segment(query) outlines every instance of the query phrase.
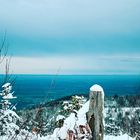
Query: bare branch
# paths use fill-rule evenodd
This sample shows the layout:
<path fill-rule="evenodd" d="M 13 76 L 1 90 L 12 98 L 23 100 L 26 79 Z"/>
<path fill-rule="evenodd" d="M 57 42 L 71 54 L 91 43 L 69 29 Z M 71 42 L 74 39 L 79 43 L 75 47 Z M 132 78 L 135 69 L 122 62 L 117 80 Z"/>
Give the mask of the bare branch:
<path fill-rule="evenodd" d="M 8 45 L 6 43 L 6 32 L 5 30 L 4 36 L 2 42 L 0 46 L 0 63 L 2 63 L 6 56 L 8 52 Z"/>
<path fill-rule="evenodd" d="M 4 82 L 8 82 L 11 77 L 11 75 L 9 75 L 10 66 L 11 58 L 10 56 L 10 58 L 6 58 L 5 73 L 5 78 Z"/>

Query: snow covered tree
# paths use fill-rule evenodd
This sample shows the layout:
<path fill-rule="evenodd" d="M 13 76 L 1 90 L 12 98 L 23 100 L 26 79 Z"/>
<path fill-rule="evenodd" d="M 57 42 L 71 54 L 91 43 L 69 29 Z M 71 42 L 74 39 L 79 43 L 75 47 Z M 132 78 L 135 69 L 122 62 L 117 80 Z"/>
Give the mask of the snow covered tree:
<path fill-rule="evenodd" d="M 11 106 L 11 102 L 9 101 L 15 98 L 18 98 L 14 96 L 13 95 L 14 92 L 12 92 L 12 87 L 10 83 L 7 83 L 2 86 L 3 89 L 1 94 L 0 92 L 1 97 L 2 95 L 2 100 L 1 105 L 2 103 L 2 109 L 5 110 L 10 109 L 10 106 L 11 107 L 12 107 L 11 110 L 12 108 L 13 110 L 15 106 L 13 106 L 13 107 Z"/>
<path fill-rule="evenodd" d="M 2 87 L 3 90 L 2 91 L 0 94 L 2 98 L 1 101 L 0 117 L 0 135 L 6 135 L 10 136 L 16 133 L 19 128 L 17 124 L 16 124 L 19 119 L 20 121 L 20 118 L 16 113 L 14 110 L 16 109 L 16 106 L 11 104 L 10 100 L 17 98 L 14 96 L 13 95 L 14 92 L 12 92 L 12 87 L 10 83 L 5 83 Z"/>

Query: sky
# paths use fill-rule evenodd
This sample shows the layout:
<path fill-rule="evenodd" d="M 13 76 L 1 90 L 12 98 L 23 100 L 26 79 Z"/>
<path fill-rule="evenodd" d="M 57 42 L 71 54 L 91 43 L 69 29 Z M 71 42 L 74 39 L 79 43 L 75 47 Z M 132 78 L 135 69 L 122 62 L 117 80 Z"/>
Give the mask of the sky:
<path fill-rule="evenodd" d="M 140 2 L 139 0 L 88 0 L 18 0 L 0 0 L 0 40 L 1 42 L 6 30 L 6 42 L 9 46 L 8 56 L 12 56 L 10 67 L 11 71 L 16 74 L 55 74 L 59 72 L 59 74 L 140 74 L 140 12 L 139 8 Z M 1 66 L 0 73 L 4 73 L 4 62 Z"/>

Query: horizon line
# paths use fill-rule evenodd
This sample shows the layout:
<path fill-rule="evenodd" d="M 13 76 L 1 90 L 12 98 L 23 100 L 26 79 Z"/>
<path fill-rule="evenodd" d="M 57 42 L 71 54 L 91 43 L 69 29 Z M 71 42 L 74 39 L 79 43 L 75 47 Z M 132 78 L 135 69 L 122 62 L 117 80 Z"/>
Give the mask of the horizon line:
<path fill-rule="evenodd" d="M 58 73 L 54 74 L 40 73 L 16 73 L 14 74 L 8 74 L 11 75 L 59 75 L 57 76 L 61 75 L 64 76 L 62 75 L 76 76 L 77 75 L 78 76 L 82 75 L 83 76 L 91 76 L 89 75 L 93 76 L 91 75 L 96 76 L 96 75 L 99 76 L 109 76 L 113 75 L 111 76 L 115 75 L 113 76 L 118 75 L 140 75 L 140 73 L 125 73 L 127 74 L 122 73 L 118 73 L 114 74 L 116 73 L 110 74 L 56 74 Z M 6 74 L 0 73 L 0 75 L 4 75 Z"/>

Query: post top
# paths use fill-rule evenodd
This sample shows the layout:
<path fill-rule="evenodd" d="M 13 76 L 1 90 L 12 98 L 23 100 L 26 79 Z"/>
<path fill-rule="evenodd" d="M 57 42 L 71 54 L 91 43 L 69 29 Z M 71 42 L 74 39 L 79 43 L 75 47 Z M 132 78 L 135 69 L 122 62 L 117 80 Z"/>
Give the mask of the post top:
<path fill-rule="evenodd" d="M 94 85 L 90 88 L 90 91 L 99 91 L 103 93 L 104 92 L 102 87 L 99 85 L 96 84 Z"/>

